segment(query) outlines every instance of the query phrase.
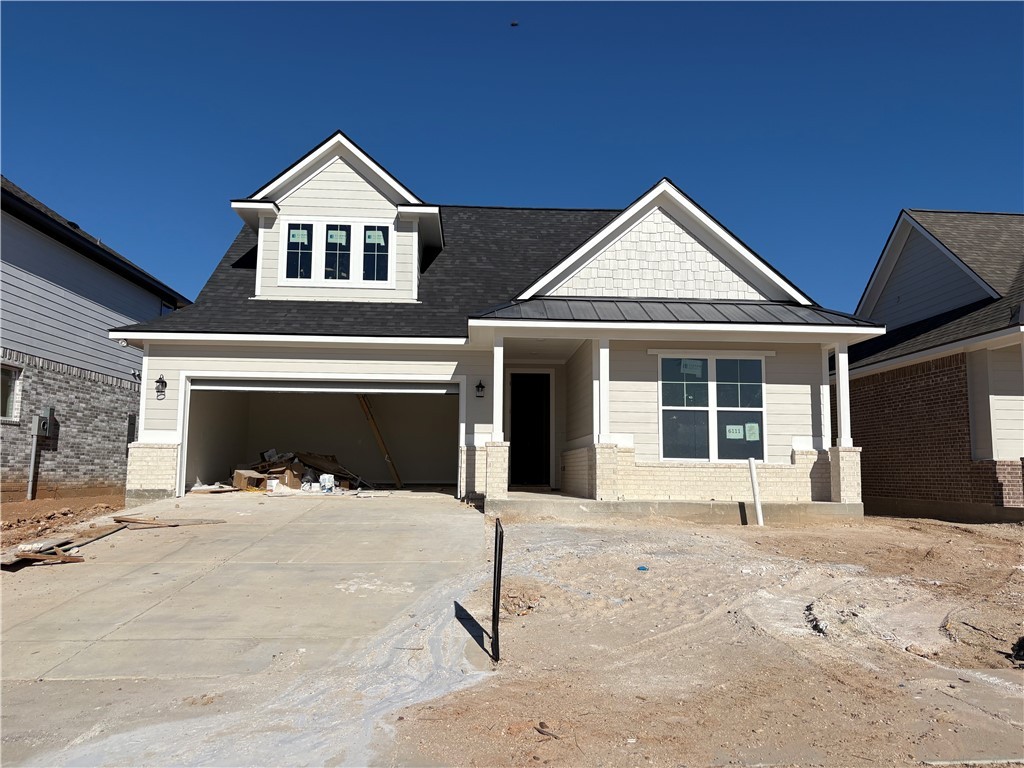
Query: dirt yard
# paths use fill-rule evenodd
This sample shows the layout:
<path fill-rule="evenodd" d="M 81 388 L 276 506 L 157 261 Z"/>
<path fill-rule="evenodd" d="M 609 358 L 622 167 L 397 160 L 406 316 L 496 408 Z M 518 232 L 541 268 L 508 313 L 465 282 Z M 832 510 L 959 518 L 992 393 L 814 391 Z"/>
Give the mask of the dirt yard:
<path fill-rule="evenodd" d="M 441 698 L 391 713 L 378 728 L 377 750 L 383 764 L 484 766 L 831 765 L 919 764 L 930 761 L 1024 761 L 1024 680 L 1021 618 L 1024 592 L 1024 527 L 1015 525 L 961 526 L 936 522 L 868 519 L 858 524 L 807 528 L 693 527 L 677 524 L 507 523 L 500 665 L 484 682 Z M 482 585 L 462 603 L 484 628 L 489 627 L 490 586 Z"/>
<path fill-rule="evenodd" d="M 124 508 L 124 493 L 105 496 L 94 496 L 54 499 L 39 499 L 31 501 L 5 502 L 0 505 L 0 548 L 5 548 L 36 539 L 50 538 L 57 533 L 72 529 L 95 518 L 111 514 Z"/>

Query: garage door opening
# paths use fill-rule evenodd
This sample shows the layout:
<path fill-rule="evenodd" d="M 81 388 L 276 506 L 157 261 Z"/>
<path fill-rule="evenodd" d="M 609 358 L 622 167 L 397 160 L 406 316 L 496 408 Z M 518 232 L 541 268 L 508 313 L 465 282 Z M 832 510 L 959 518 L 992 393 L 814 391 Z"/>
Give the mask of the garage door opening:
<path fill-rule="evenodd" d="M 374 486 L 389 487 L 395 482 L 355 392 L 243 391 L 239 389 L 218 389 L 201 385 L 191 388 L 186 442 L 184 488 L 190 488 L 196 483 L 230 482 L 233 470 L 259 462 L 261 452 L 272 448 L 280 452 L 304 452 L 335 455 L 341 465 Z M 405 486 L 456 487 L 458 474 L 459 395 L 444 386 L 428 393 L 371 393 L 366 395 L 391 458 Z"/>

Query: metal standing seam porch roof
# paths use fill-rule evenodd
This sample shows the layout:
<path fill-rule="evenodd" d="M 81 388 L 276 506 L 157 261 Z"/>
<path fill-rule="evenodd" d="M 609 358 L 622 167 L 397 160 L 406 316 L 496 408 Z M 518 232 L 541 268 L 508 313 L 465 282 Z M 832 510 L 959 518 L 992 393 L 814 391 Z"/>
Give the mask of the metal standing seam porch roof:
<path fill-rule="evenodd" d="M 799 325 L 822 325 L 875 327 L 874 323 L 843 313 L 818 307 L 806 307 L 792 303 L 776 302 L 643 299 L 611 299 L 555 298 L 546 297 L 507 304 L 477 315 L 480 319 L 593 322 L 748 324 Z"/>

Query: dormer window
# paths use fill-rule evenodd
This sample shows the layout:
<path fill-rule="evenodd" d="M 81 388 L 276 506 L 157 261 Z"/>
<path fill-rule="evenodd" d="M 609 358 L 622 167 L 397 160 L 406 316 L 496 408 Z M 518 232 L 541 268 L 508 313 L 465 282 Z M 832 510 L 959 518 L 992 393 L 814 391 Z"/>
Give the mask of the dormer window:
<path fill-rule="evenodd" d="M 281 284 L 300 281 L 304 284 L 336 287 L 393 288 L 394 256 L 392 246 L 394 231 L 392 222 L 317 220 L 314 216 L 306 220 L 283 221 L 284 241 L 281 245 L 282 253 L 280 279 Z"/>
<path fill-rule="evenodd" d="M 287 235 L 287 253 L 286 278 L 291 279 L 308 279 L 312 277 L 313 226 L 309 224 L 289 224 Z"/>
<path fill-rule="evenodd" d="M 324 278 L 328 280 L 350 280 L 351 240 L 351 225 L 335 224 L 326 224 L 325 261 Z"/>

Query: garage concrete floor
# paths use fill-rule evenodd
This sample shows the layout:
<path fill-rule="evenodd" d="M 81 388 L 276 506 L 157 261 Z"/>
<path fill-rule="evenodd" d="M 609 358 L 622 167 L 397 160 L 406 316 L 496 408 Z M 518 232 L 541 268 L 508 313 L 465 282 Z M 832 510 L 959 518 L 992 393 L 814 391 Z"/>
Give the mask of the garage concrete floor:
<path fill-rule="evenodd" d="M 481 514 L 442 494 L 402 492 L 381 499 L 300 495 L 280 498 L 240 493 L 161 501 L 131 511 L 141 517 L 224 519 L 224 524 L 122 531 L 83 547 L 84 564 L 34 565 L 2 576 L 3 764 L 318 764 L 364 760 L 369 739 L 360 739 L 368 706 L 383 712 L 391 701 L 405 703 L 412 690 L 456 687 L 490 666 L 481 648 L 469 641 L 470 664 L 461 655 L 469 635 L 454 617 L 452 595 L 488 577 L 486 530 Z M 365 695 L 382 670 L 404 662 L 418 679 L 404 686 L 396 680 L 372 698 Z M 333 722 L 333 733 L 324 734 L 314 724 L 319 710 Z M 278 707 L 277 716 L 260 725 L 259 709 Z M 245 740 L 235 726 L 247 722 Z M 346 731 L 346 711 L 356 723 Z"/>

